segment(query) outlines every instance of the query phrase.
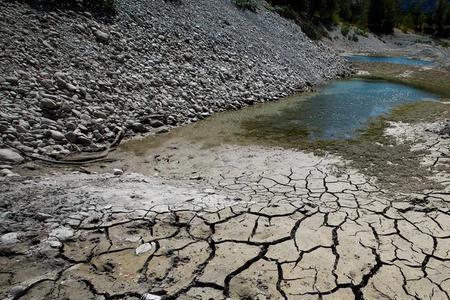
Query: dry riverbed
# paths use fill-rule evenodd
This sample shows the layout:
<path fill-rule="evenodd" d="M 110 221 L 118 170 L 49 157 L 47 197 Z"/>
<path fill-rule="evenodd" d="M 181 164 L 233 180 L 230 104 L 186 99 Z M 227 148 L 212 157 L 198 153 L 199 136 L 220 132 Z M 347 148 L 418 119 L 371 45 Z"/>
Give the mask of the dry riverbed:
<path fill-rule="evenodd" d="M 54 175 L 15 178 L 2 182 L 2 232 L 8 232 L 1 237 L 1 296 L 7 299 L 169 299 L 392 299 L 448 299 L 450 291 L 450 231 L 448 152 L 450 140 L 441 134 L 446 123 L 439 121 L 409 123 L 392 122 L 384 135 L 417 151 L 419 164 L 431 171 L 430 180 L 436 182 L 436 188 L 408 193 L 382 185 L 377 178 L 363 174 L 341 157 L 333 154 L 318 155 L 290 149 L 245 145 L 216 145 L 212 147 L 171 135 L 154 138 L 151 147 L 139 148 L 142 142 L 129 140 L 112 157 L 116 162 L 85 166 L 82 171 L 99 174 L 83 174 L 73 168 L 52 168 Z M 14 170 L 25 175 L 48 170 L 30 171 L 29 166 Z M 123 175 L 108 174 L 114 167 L 126 171 Z M 399 183 L 405 184 L 405 178 L 399 178 Z"/>
<path fill-rule="evenodd" d="M 159 135 L 128 140 L 105 161 L 81 166 L 46 166 L 35 162 L 22 164 L 11 171 L 22 177 L 6 177 L 1 181 L 0 228 L 0 298 L 9 299 L 279 299 L 450 299 L 450 152 L 449 105 L 445 101 L 407 104 L 371 124 L 361 136 L 351 141 L 284 144 L 276 140 L 256 142 L 247 136 L 231 134 L 226 123 L 203 121 Z"/>

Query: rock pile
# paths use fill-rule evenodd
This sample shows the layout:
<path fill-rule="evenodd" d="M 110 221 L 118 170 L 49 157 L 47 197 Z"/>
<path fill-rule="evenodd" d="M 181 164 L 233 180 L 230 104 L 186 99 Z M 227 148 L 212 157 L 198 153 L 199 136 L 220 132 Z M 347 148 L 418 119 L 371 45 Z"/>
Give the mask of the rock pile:
<path fill-rule="evenodd" d="M 0 143 L 15 148 L 21 153 L 61 158 L 73 152 L 85 150 L 102 150 L 122 132 L 128 136 L 142 133 L 167 131 L 170 127 L 199 120 L 219 111 L 240 108 L 247 105 L 276 99 L 298 90 L 302 90 L 331 78 L 349 73 L 347 67 L 333 52 L 321 44 L 312 43 L 297 26 L 262 7 L 256 13 L 239 10 L 228 0 L 186 0 L 181 3 L 159 0 L 119 0 L 117 4 L 119 13 L 113 22 L 104 24 L 87 13 L 76 13 L 69 11 L 39 11 L 20 3 L 0 0 L 0 99 Z"/>

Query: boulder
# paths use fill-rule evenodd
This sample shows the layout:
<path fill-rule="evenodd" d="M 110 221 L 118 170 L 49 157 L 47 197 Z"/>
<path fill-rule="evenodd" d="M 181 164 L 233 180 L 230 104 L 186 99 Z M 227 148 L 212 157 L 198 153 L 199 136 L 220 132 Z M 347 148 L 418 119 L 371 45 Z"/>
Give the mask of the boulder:
<path fill-rule="evenodd" d="M 24 159 L 20 154 L 13 150 L 4 148 L 5 149 L 0 149 L 0 162 L 7 162 L 11 163 L 16 164 L 23 162 Z"/>

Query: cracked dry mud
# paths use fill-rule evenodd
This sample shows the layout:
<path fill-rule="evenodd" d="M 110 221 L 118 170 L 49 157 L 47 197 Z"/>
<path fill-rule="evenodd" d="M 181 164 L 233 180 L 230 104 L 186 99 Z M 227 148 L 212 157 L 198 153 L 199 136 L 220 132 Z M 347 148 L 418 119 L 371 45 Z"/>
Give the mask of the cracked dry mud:
<path fill-rule="evenodd" d="M 161 177 L 151 177 L 129 172 L 122 176 L 71 174 L 34 178 L 17 179 L 1 183 L 5 203 L 2 208 L 2 232 L 15 232 L 2 237 L 0 264 L 0 297 L 11 299 L 158 299 L 157 295 L 169 299 L 448 299 L 450 291 L 450 189 L 446 180 L 440 180 L 443 189 L 409 194 L 382 189 L 375 180 L 347 167 L 335 156 L 320 157 L 295 151 L 254 147 L 229 146 L 206 150 L 195 150 L 210 166 L 201 170 L 191 169 L 197 175 L 189 180 L 179 180 L 169 171 Z M 412 136 L 427 137 L 427 142 L 415 139 L 412 147 L 425 147 L 429 150 L 422 159 L 425 165 L 432 160 L 431 167 L 446 163 L 441 151 L 448 151 L 447 140 L 426 131 L 428 125 L 406 126 L 400 123 L 387 132 L 402 142 Z M 434 172 L 439 180 L 447 170 L 438 167 Z M 217 156 L 205 155 L 213 151 Z"/>

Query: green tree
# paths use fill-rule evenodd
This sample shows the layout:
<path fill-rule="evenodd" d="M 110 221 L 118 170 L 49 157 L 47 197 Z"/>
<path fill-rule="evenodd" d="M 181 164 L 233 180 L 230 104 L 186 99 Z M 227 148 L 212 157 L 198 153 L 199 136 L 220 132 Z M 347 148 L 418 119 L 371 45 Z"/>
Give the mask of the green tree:
<path fill-rule="evenodd" d="M 370 30 L 376 33 L 380 33 L 389 34 L 393 33 L 393 30 L 395 23 L 396 12 L 395 7 L 395 0 L 371 0 L 369 9 L 368 24 Z"/>
<path fill-rule="evenodd" d="M 447 23 L 448 11 L 448 0 L 438 0 L 433 16 L 433 24 L 435 28 L 437 35 L 443 36 L 445 33 L 445 27 Z"/>

